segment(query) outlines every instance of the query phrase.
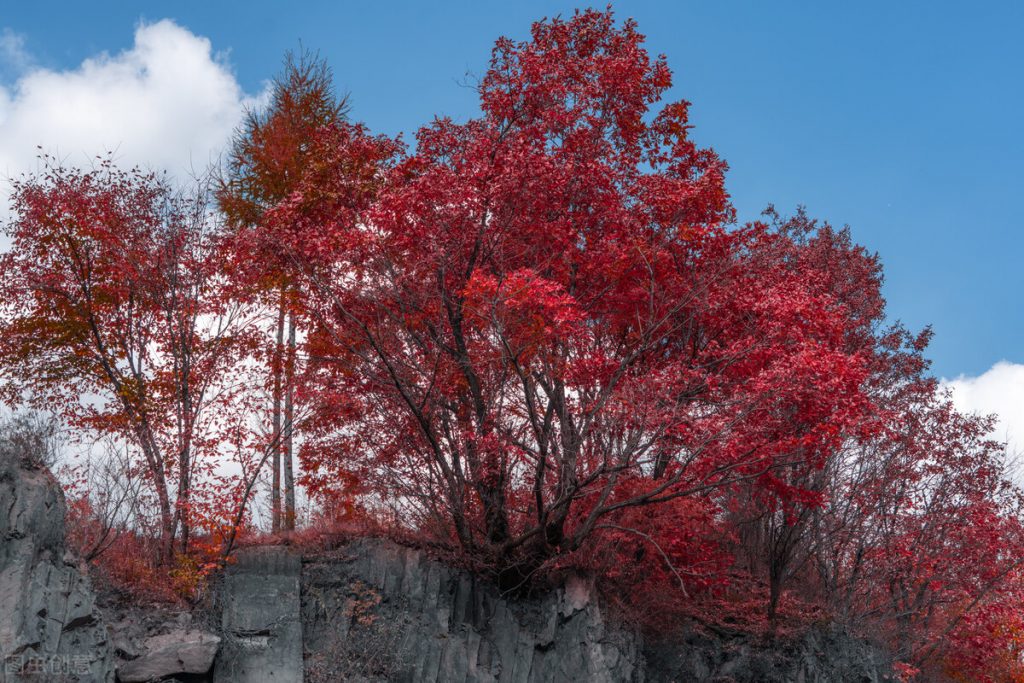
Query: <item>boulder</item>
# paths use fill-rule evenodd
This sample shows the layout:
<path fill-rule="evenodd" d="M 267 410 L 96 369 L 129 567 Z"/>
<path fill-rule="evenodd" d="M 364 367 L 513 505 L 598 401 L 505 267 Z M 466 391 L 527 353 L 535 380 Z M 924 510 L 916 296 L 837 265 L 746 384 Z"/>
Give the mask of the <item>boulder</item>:
<path fill-rule="evenodd" d="M 148 638 L 145 642 L 142 653 L 132 660 L 120 662 L 116 675 L 122 683 L 141 683 L 181 675 L 201 675 L 209 672 L 219 649 L 220 638 L 214 634 L 199 630 L 178 629 L 165 634 Z"/>

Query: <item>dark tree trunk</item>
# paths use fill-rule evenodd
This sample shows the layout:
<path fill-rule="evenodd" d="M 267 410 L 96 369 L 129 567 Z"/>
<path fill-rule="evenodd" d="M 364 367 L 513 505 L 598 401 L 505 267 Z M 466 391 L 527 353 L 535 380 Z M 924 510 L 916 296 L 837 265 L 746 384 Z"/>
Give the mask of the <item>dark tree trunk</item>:
<path fill-rule="evenodd" d="M 284 290 L 282 286 L 278 312 L 276 334 L 276 342 L 272 364 L 273 385 L 272 400 L 272 485 L 271 497 L 272 519 L 272 533 L 280 533 L 282 517 L 281 511 L 281 462 L 282 440 L 282 381 L 284 342 L 285 314 L 285 305 Z"/>
<path fill-rule="evenodd" d="M 282 525 L 282 529 L 286 531 L 293 531 L 295 527 L 295 492 L 293 470 L 294 401 L 294 383 L 296 356 L 296 328 L 294 312 L 289 312 L 288 317 L 287 357 L 284 371 L 285 383 L 283 441 L 282 455 L 283 459 L 284 493 L 284 515 Z"/>

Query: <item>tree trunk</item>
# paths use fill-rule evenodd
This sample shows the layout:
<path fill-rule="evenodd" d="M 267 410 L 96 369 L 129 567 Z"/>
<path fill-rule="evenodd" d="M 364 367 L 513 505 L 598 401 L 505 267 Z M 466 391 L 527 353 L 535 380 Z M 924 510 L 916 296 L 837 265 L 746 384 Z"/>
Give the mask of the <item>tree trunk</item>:
<path fill-rule="evenodd" d="M 781 597 L 782 581 L 781 572 L 778 572 L 773 569 L 770 573 L 769 581 L 770 589 L 769 601 L 767 614 L 769 625 L 769 633 L 774 637 L 777 630 L 778 613 L 778 609 Z"/>
<path fill-rule="evenodd" d="M 281 531 L 281 469 L 282 423 L 282 383 L 285 312 L 284 288 L 282 287 L 278 311 L 276 335 L 276 342 L 272 364 L 273 383 L 272 408 L 272 486 L 271 497 L 272 519 L 272 532 L 276 534 Z"/>
<path fill-rule="evenodd" d="M 294 397 L 294 381 L 296 357 L 296 328 L 294 312 L 288 312 L 288 336 L 287 357 L 285 367 L 285 386 L 283 440 L 284 492 L 285 502 L 285 509 L 282 527 L 284 531 L 293 531 L 295 527 L 295 493 L 293 471 Z"/>
<path fill-rule="evenodd" d="M 182 455 L 179 474 L 177 506 L 177 514 L 180 527 L 180 551 L 187 554 L 190 537 L 190 467 L 189 454 L 187 450 Z"/>
<path fill-rule="evenodd" d="M 191 499 L 191 447 L 193 435 L 193 408 L 190 378 L 191 366 L 186 353 L 181 369 L 180 388 L 181 394 L 179 408 L 181 415 L 179 419 L 179 438 L 178 443 L 179 455 L 178 459 L 179 475 L 177 499 L 177 513 L 180 523 L 180 552 L 187 553 L 190 539 L 191 517 L 190 503 Z"/>
<path fill-rule="evenodd" d="M 173 558 L 175 533 L 177 524 L 169 496 L 164 467 L 164 461 L 145 423 L 138 416 L 133 416 L 137 421 L 134 427 L 135 436 L 146 460 L 148 474 L 152 479 L 152 483 L 156 491 L 160 512 L 161 539 L 160 552 L 160 560 L 168 566 Z"/>
<path fill-rule="evenodd" d="M 153 484 L 156 489 L 160 509 L 161 527 L 161 543 L 160 556 L 163 563 L 169 565 L 173 557 L 175 532 L 175 521 L 163 469 L 153 454 L 146 459 L 152 462 L 158 462 L 157 466 L 150 465 L 150 473 L 153 478 Z M 148 447 L 143 446 L 144 453 Z"/>

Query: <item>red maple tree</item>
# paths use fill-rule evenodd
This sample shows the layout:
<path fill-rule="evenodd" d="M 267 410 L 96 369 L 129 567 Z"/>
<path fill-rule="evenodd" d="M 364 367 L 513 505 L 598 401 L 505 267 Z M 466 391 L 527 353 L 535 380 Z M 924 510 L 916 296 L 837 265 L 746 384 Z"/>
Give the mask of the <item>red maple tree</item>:
<path fill-rule="evenodd" d="M 610 13 L 590 12 L 535 25 L 531 42 L 498 41 L 490 68 L 479 86 L 483 116 L 462 125 L 442 119 L 418 131 L 416 151 L 370 167 L 383 186 L 377 194 L 324 192 L 321 175 L 315 173 L 269 215 L 309 296 L 310 354 L 319 361 L 306 378 L 306 390 L 322 408 L 321 444 L 308 447 L 305 460 L 312 485 L 328 489 L 339 470 L 353 473 L 422 533 L 454 546 L 514 584 L 521 581 L 550 558 L 575 551 L 631 508 L 704 496 L 711 490 L 745 480 L 779 504 L 816 499 L 791 473 L 820 467 L 827 451 L 864 412 L 864 359 L 845 348 L 848 307 L 818 284 L 828 273 L 814 268 L 780 267 L 771 255 L 786 238 L 760 225 L 729 229 L 732 214 L 723 185 L 725 163 L 689 140 L 686 102 L 655 106 L 672 81 L 665 62 L 648 56 L 632 23 L 617 28 Z M 324 155 L 335 167 L 387 144 L 352 130 Z"/>
<path fill-rule="evenodd" d="M 178 196 L 153 173 L 117 170 L 107 159 L 93 171 L 81 171 L 50 164 L 45 173 L 14 182 L 13 203 L 15 218 L 5 229 L 13 245 L 0 259 L 0 267 L 9 296 L 0 301 L 0 316 L 5 322 L 0 347 L 0 374 L 7 399 L 13 404 L 24 402 L 59 415 L 67 424 L 89 435 L 110 435 L 131 444 L 157 499 L 162 554 L 169 559 L 176 538 L 182 551 L 188 549 L 197 490 L 218 497 L 232 485 L 217 478 L 221 440 L 237 415 L 242 360 L 250 349 L 240 309 L 226 305 L 218 293 L 223 262 L 203 197 Z"/>

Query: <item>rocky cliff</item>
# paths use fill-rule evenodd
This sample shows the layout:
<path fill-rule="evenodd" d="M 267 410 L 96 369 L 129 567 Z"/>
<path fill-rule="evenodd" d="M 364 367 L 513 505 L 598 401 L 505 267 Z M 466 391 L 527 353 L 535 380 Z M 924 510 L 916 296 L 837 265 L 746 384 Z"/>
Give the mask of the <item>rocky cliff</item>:
<path fill-rule="evenodd" d="M 576 681 L 612 682 L 773 683 L 881 683 L 894 680 L 889 660 L 881 650 L 834 627 L 823 627 L 797 639 L 768 644 L 751 638 L 692 636 L 670 641 L 645 643 L 634 631 L 622 627 L 602 606 L 592 584 L 581 577 L 569 577 L 564 586 L 539 599 L 511 599 L 501 596 L 492 585 L 428 559 L 424 553 L 384 541 L 365 539 L 350 543 L 332 553 L 306 558 L 301 573 L 301 601 L 306 680 L 312 683 L 345 680 L 375 681 L 568 683 Z"/>
<path fill-rule="evenodd" d="M 203 680 L 230 683 L 277 681 L 281 683 L 355 681 L 567 683 L 571 682 L 672 681 L 755 683 L 880 683 L 893 680 L 884 652 L 835 628 L 822 628 L 796 640 L 765 645 L 752 639 L 697 636 L 645 643 L 636 632 L 622 626 L 603 606 L 591 582 L 576 575 L 542 597 L 514 598 L 502 595 L 492 584 L 431 559 L 422 551 L 375 539 L 354 539 L 334 549 L 302 556 L 284 545 L 243 549 L 218 585 L 215 613 L 164 615 L 150 608 L 119 607 L 106 627 L 87 579 L 64 550 L 64 497 L 51 474 L 20 458 L 0 458 L 0 653 L 4 657 L 0 681 L 107 683 L 114 681 Z"/>
<path fill-rule="evenodd" d="M 14 452 L 0 452 L 0 602 L 0 655 L 3 659 L 0 681 L 70 682 L 95 683 L 114 681 L 114 660 L 89 581 L 66 552 L 64 537 L 65 504 L 61 489 L 48 471 Z"/>
<path fill-rule="evenodd" d="M 302 573 L 302 616 L 308 680 L 314 683 L 341 680 L 343 675 L 364 680 L 443 682 L 454 681 L 551 682 L 590 681 L 594 683 L 643 680 L 643 668 L 640 639 L 629 630 L 618 628 L 599 605 L 593 585 L 581 578 L 570 578 L 563 587 L 540 599 L 504 599 L 492 585 L 428 559 L 421 551 L 373 540 L 360 540 L 347 545 L 336 553 L 308 559 Z"/>

